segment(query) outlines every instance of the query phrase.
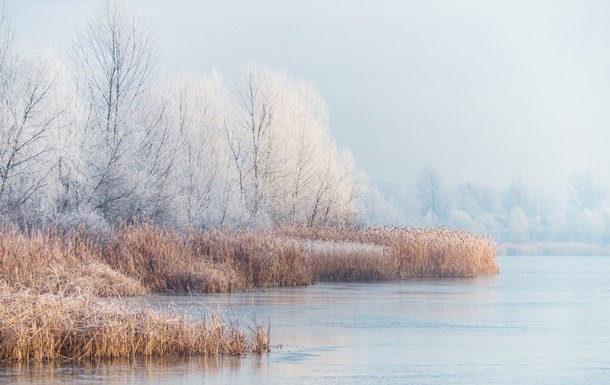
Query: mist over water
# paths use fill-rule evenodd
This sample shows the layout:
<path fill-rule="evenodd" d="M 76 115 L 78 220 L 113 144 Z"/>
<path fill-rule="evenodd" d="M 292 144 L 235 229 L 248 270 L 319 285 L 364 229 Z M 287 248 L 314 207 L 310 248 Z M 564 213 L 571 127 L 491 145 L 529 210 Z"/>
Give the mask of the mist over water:
<path fill-rule="evenodd" d="M 266 355 L 241 358 L 175 358 L 78 365 L 12 367 L 0 369 L 0 380 L 18 384 L 66 383 L 194 384 L 208 381 L 218 384 L 246 383 L 253 384 L 284 384 L 290 382 L 302 384 L 365 384 L 374 383 L 397 384 L 474 384 L 542 384 L 605 383 L 608 375 L 607 347 L 610 342 L 610 314 L 606 305 L 610 299 L 610 270 L 605 257 L 500 257 L 502 274 L 493 278 L 418 280 L 396 283 L 368 284 L 347 283 L 323 284 L 299 288 L 282 288 L 253 293 L 240 293 L 206 296 L 152 296 L 148 301 L 159 306 L 171 305 L 205 315 L 209 308 L 228 308 L 226 317 L 233 317 L 245 328 L 255 316 L 259 321 L 270 322 L 272 351 Z"/>

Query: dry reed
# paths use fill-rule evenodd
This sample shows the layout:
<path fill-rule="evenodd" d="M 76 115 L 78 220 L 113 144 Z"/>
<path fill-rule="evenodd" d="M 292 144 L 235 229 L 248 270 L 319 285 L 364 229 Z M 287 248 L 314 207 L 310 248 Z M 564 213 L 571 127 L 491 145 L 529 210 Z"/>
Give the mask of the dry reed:
<path fill-rule="evenodd" d="M 489 239 L 466 232 L 443 229 L 347 229 L 286 227 L 269 230 L 227 229 L 180 234 L 170 229 L 160 229 L 150 224 L 122 225 L 114 236 L 102 240 L 84 236 L 82 232 L 63 233 L 50 229 L 29 234 L 13 230 L 0 230 L 0 360 L 20 362 L 72 359 L 90 360 L 108 358 L 173 355 L 240 355 L 247 351 L 259 353 L 269 350 L 269 330 L 257 324 L 249 328 L 249 336 L 236 324 L 224 321 L 215 313 L 202 320 L 172 311 L 157 312 L 149 307 L 133 307 L 115 300 L 102 300 L 99 296 L 139 295 L 149 292 L 223 292 L 263 287 L 307 285 L 315 281 L 368 281 L 402 279 L 413 277 L 467 277 L 495 274 L 499 271 L 495 262 L 496 244 Z"/>
<path fill-rule="evenodd" d="M 25 235 L 15 230 L 0 232 L 0 278 L 10 285 L 35 289 L 42 292 L 89 292 L 95 295 L 137 295 L 149 292 L 224 292 L 248 290 L 265 287 L 308 285 L 316 281 L 373 281 L 422 277 L 468 277 L 495 274 L 499 271 L 495 261 L 496 245 L 491 239 L 466 232 L 441 228 L 435 229 L 350 229 L 285 227 L 269 230 L 232 229 L 192 232 L 181 234 L 169 229 L 160 229 L 150 224 L 122 225 L 113 238 L 93 242 L 78 232 L 66 234 L 49 230 Z"/>
<path fill-rule="evenodd" d="M 250 335 L 236 323 L 224 320 L 216 312 L 203 319 L 197 319 L 189 315 L 170 310 L 159 312 L 148 306 L 129 305 L 124 302 L 103 300 L 90 294 L 62 294 L 40 293 L 34 290 L 15 290 L 2 282 L 0 289 L 0 360 L 14 362 L 35 362 L 59 360 L 89 360 L 176 355 L 180 356 L 193 355 L 211 356 L 220 355 L 242 355 L 249 351 L 258 352 L 269 351 L 268 334 L 260 324 L 250 328 Z"/>
<path fill-rule="evenodd" d="M 343 242 L 316 240 L 302 240 L 303 247 L 311 254 L 311 274 L 314 280 L 319 281 L 379 281 L 396 279 L 398 266 L 395 259 L 389 255 L 389 249 L 385 246 L 368 243 L 360 243 L 348 241 Z"/>
<path fill-rule="evenodd" d="M 151 225 L 144 224 L 135 226 L 122 226 L 116 239 L 108 243 L 102 253 L 103 260 L 115 269 L 142 282 L 153 291 L 158 292 L 174 291 L 179 292 L 225 292 L 249 290 L 258 287 L 287 286 L 305 285 L 310 283 L 308 253 L 295 241 L 287 241 L 270 232 L 243 229 L 235 230 L 215 230 L 207 232 L 193 232 L 182 235 L 172 230 L 166 229 L 161 230 Z"/>
<path fill-rule="evenodd" d="M 383 253 L 370 251 L 369 257 L 375 260 L 374 265 L 366 258 L 351 259 L 345 257 L 344 253 L 320 253 L 315 259 L 331 258 L 335 260 L 323 262 L 333 271 L 342 271 L 354 269 L 354 262 L 359 264 L 358 269 L 367 271 L 367 264 L 385 273 L 377 275 L 369 268 L 370 276 L 376 279 L 403 279 L 413 277 L 471 277 L 496 274 L 500 271 L 495 260 L 497 245 L 488 237 L 483 237 L 470 232 L 440 228 L 369 228 L 360 230 L 350 229 L 299 227 L 284 227 L 277 230 L 279 234 L 300 239 L 325 243 L 333 250 L 335 243 L 352 244 L 346 249 L 353 250 L 370 247 L 383 247 Z M 323 246 L 316 248 L 324 250 Z M 390 273 L 395 269 L 395 274 Z"/>
<path fill-rule="evenodd" d="M 148 293 L 148 289 L 138 281 L 108 266 L 103 260 L 101 251 L 96 244 L 86 240 L 80 233 L 64 234 L 48 229 L 42 232 L 35 232 L 31 234 L 24 234 L 15 229 L 0 231 L 0 279 L 10 285 L 33 289 L 43 292 L 56 292 L 61 289 L 65 292 L 80 292 L 84 291 L 101 296 L 128 295 L 140 295 Z"/>

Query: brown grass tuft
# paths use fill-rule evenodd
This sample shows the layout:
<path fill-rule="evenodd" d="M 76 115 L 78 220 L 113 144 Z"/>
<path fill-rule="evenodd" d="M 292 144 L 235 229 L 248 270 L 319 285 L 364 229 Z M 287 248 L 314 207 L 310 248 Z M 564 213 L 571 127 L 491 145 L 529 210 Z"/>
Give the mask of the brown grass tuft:
<path fill-rule="evenodd" d="M 226 322 L 215 312 L 202 321 L 174 311 L 158 312 L 149 307 L 134 307 L 118 301 L 98 297 L 137 295 L 152 292 L 225 292 L 263 287 L 307 285 L 315 281 L 367 281 L 401 279 L 413 277 L 467 277 L 495 274 L 499 271 L 495 261 L 496 245 L 491 240 L 471 233 L 444 229 L 348 229 L 285 227 L 271 230 L 227 229 L 180 234 L 170 229 L 160 229 L 148 224 L 122 225 L 114 237 L 95 240 L 80 233 L 60 233 L 52 229 L 26 234 L 13 230 L 0 231 L 0 360 L 21 362 L 72 359 L 130 358 L 138 356 L 243 354 L 248 351 L 258 353 L 269 350 L 269 330 L 258 324 L 250 328 L 249 337 L 237 324 Z"/>
<path fill-rule="evenodd" d="M 302 240 L 303 246 L 310 253 L 312 262 L 311 275 L 317 281 L 377 281 L 392 280 L 397 278 L 398 265 L 395 259 L 391 257 L 389 250 L 386 246 L 369 243 L 362 243 L 347 241 Z"/>
<path fill-rule="evenodd" d="M 252 328 L 250 328 L 252 337 L 251 349 L 252 353 L 261 353 L 270 351 L 270 326 L 268 326 L 266 331 L 264 325 L 259 323 Z"/>
<path fill-rule="evenodd" d="M 95 295 L 106 296 L 121 295 L 140 295 L 148 293 L 148 289 L 139 282 L 112 268 L 103 262 L 102 254 L 98 246 L 82 237 L 80 233 L 65 234 L 49 229 L 45 231 L 28 234 L 20 233 L 15 229 L 0 231 L 0 279 L 9 285 L 23 287 L 43 292 L 57 292 L 61 290 L 69 292 L 77 292 L 86 291 Z"/>
<path fill-rule="evenodd" d="M 324 268 L 317 270 L 320 277 L 337 277 L 349 271 L 369 271 L 369 277 L 385 279 L 420 277 L 471 277 L 496 274 L 500 271 L 495 260 L 497 245 L 488 237 L 482 237 L 469 232 L 442 228 L 371 228 L 360 230 L 348 229 L 295 227 L 285 227 L 277 230 L 282 235 L 323 243 L 314 247 L 314 249 L 324 250 L 324 242 L 330 250 L 337 249 L 336 243 L 347 244 L 345 252 L 318 252 L 319 259 L 323 260 Z M 367 252 L 368 258 L 353 258 L 357 249 L 378 248 Z M 359 280 L 364 274 L 356 274 Z M 313 263 L 319 265 L 319 261 Z"/>
<path fill-rule="evenodd" d="M 148 306 L 127 305 L 123 302 L 103 300 L 90 294 L 63 294 L 40 293 L 33 290 L 12 290 L 6 283 L 2 283 L 0 290 L 0 360 L 15 362 L 66 360 L 91 360 L 113 358 L 147 357 L 171 355 L 201 355 L 205 356 L 224 355 L 242 355 L 249 351 L 268 351 L 268 345 L 261 346 L 260 339 L 268 341 L 268 337 L 257 327 L 250 337 L 236 323 L 224 321 L 216 312 L 203 320 L 170 310 L 159 312 Z"/>
<path fill-rule="evenodd" d="M 118 296 L 139 295 L 148 292 L 220 292 L 241 291 L 264 287 L 308 285 L 316 281 L 374 281 L 423 277 L 468 277 L 495 274 L 499 271 L 495 261 L 496 245 L 491 240 L 468 232 L 443 229 L 390 229 L 382 228 L 358 230 L 325 228 L 285 227 L 271 230 L 229 229 L 194 232 L 181 234 L 169 229 L 160 229 L 150 224 L 122 225 L 114 238 L 94 242 L 78 233 L 63 234 L 52 230 L 27 234 L 11 231 L 0 232 L 0 278 L 10 285 L 35 289 L 42 292 L 87 292 L 102 296 Z"/>
<path fill-rule="evenodd" d="M 234 230 L 217 230 L 206 232 L 193 232 L 183 235 L 168 229 L 159 229 L 151 225 L 144 224 L 135 226 L 122 226 L 116 240 L 109 242 L 103 250 L 102 257 L 113 268 L 139 280 L 156 292 L 220 292 L 241 291 L 260 287 L 305 285 L 310 283 L 308 254 L 296 241 L 287 241 L 271 232 L 256 231 L 244 229 Z"/>
<path fill-rule="evenodd" d="M 127 276 L 113 269 L 106 264 L 101 262 L 90 262 L 77 267 L 66 268 L 62 267 L 55 268 L 51 265 L 53 272 L 49 276 L 43 291 L 54 293 L 62 292 L 69 293 L 79 293 L 86 292 L 95 296 L 105 297 L 120 296 L 136 296 L 149 294 L 150 290 L 137 280 Z"/>

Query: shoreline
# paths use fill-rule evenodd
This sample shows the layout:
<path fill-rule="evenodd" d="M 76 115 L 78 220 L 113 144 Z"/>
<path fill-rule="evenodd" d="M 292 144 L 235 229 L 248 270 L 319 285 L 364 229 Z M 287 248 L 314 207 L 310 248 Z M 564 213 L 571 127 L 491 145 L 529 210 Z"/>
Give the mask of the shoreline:
<path fill-rule="evenodd" d="M 529 255 L 552 256 L 610 256 L 610 245 L 601 245 L 592 243 L 576 242 L 569 242 L 539 241 L 541 242 L 517 243 L 500 243 L 497 252 L 497 256 L 522 256 Z"/>
<path fill-rule="evenodd" d="M 214 293 L 256 290 L 272 287 L 309 285 L 319 282 L 376 282 L 426 277 L 471 277 L 497 274 L 499 269 L 495 259 L 497 246 L 490 238 L 459 230 L 414 228 L 404 229 L 385 228 L 355 229 L 284 227 L 263 230 L 229 229 L 181 233 L 147 224 L 122 225 L 113 236 L 100 239 L 81 231 L 62 233 L 54 229 L 26 234 L 13 230 L 0 232 L 0 320 L 0 361 L 11 362 L 78 360 L 92 361 L 100 359 L 178 355 L 230 355 L 259 354 L 269 350 L 270 330 L 257 322 L 243 328 L 213 312 L 199 320 L 185 314 L 154 310 L 149 306 L 128 306 L 103 300 L 99 297 L 125 297 L 149 294 Z"/>

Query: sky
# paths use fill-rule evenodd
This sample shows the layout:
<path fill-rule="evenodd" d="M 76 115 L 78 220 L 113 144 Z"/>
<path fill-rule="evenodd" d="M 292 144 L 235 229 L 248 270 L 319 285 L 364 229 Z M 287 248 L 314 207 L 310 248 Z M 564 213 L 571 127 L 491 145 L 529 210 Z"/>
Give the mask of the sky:
<path fill-rule="evenodd" d="M 567 191 L 570 174 L 585 169 L 609 183 L 610 177 L 610 2 L 601 0 L 417 0 L 309 0 L 225 0 L 135 0 L 136 5 L 157 31 L 161 52 L 160 67 L 162 72 L 180 71 L 207 72 L 216 67 L 230 88 L 248 60 L 283 70 L 312 81 L 327 102 L 331 131 L 339 145 L 351 150 L 358 166 L 386 193 L 414 189 L 419 171 L 428 164 L 437 170 L 447 187 L 468 181 L 498 189 L 506 188 L 512 179 L 519 178 L 533 189 L 545 195 L 562 195 Z M 64 54 L 75 35 L 99 4 L 97 0 L 7 0 L 9 14 L 18 37 L 31 45 L 50 46 Z"/>

